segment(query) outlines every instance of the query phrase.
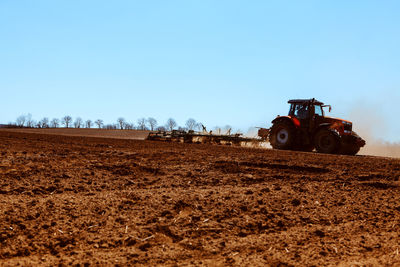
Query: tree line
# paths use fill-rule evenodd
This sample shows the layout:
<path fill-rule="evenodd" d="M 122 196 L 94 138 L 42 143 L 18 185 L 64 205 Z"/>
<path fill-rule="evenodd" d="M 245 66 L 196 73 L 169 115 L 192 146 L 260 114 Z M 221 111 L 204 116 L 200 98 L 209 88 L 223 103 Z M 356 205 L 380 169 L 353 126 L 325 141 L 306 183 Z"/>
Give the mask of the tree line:
<path fill-rule="evenodd" d="M 184 127 L 179 126 L 173 118 L 169 118 L 164 125 L 159 125 L 157 120 L 153 117 L 137 119 L 137 124 L 126 121 L 124 117 L 119 117 L 115 123 L 105 124 L 101 118 L 93 121 L 89 119 L 84 121 L 81 117 L 72 118 L 69 114 L 60 119 L 56 118 L 50 119 L 45 117 L 38 121 L 35 121 L 30 114 L 26 115 L 22 115 L 17 118 L 15 123 L 11 123 L 9 124 L 17 127 L 34 128 L 58 128 L 63 126 L 66 128 L 91 128 L 106 129 L 149 130 L 153 131 L 156 130 L 160 131 L 185 130 L 195 130 L 199 131 L 203 130 L 203 125 L 192 118 L 189 118 L 186 122 Z"/>

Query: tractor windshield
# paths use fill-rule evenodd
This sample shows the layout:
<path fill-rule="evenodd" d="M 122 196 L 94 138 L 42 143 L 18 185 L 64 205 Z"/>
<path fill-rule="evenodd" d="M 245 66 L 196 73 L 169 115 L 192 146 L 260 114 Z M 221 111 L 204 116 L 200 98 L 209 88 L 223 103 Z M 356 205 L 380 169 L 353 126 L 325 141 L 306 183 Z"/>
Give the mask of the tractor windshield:
<path fill-rule="evenodd" d="M 320 105 L 316 105 L 315 108 L 315 115 L 324 116 L 324 113 L 322 107 Z"/>
<path fill-rule="evenodd" d="M 290 115 L 294 116 L 300 119 L 304 119 L 308 118 L 309 114 L 309 106 L 306 104 L 299 104 L 295 103 L 297 104 L 292 104 L 289 114 Z"/>

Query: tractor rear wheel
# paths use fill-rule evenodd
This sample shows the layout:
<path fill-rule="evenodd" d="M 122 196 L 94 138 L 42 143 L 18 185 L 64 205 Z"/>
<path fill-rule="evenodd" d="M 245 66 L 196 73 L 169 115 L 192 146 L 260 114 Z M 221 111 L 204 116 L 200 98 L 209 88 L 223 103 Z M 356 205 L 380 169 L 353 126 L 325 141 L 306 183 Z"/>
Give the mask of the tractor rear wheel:
<path fill-rule="evenodd" d="M 320 129 L 322 130 L 318 131 L 314 138 L 315 146 L 317 152 L 331 154 L 337 153 L 339 149 L 340 145 L 340 138 L 337 133 L 332 130 L 328 129 Z"/>
<path fill-rule="evenodd" d="M 284 121 L 279 121 L 274 124 L 271 128 L 269 135 L 269 141 L 271 145 L 274 149 L 278 149 L 287 150 L 292 149 L 294 140 L 295 131 L 294 127 L 290 122 Z"/>

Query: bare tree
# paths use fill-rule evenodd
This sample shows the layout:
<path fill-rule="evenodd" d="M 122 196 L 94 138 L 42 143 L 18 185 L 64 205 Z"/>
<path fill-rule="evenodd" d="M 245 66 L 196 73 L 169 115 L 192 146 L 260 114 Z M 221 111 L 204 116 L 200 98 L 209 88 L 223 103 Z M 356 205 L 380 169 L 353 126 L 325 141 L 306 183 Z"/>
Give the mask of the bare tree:
<path fill-rule="evenodd" d="M 118 124 L 108 124 L 106 125 L 102 128 L 109 129 L 117 129 L 118 128 Z"/>
<path fill-rule="evenodd" d="M 83 122 L 82 118 L 78 117 L 75 119 L 74 126 L 76 128 L 81 128 L 81 127 L 83 123 Z"/>
<path fill-rule="evenodd" d="M 170 118 L 167 120 L 166 127 L 167 129 L 171 131 L 172 131 L 177 125 L 176 121 L 172 118 Z"/>
<path fill-rule="evenodd" d="M 217 126 L 215 127 L 214 128 L 215 132 L 219 135 L 220 135 L 222 130 L 221 127 Z"/>
<path fill-rule="evenodd" d="M 16 124 L 18 127 L 22 127 L 24 126 L 26 121 L 26 116 L 24 115 L 19 116 L 16 120 Z"/>
<path fill-rule="evenodd" d="M 147 120 L 147 122 L 149 126 L 151 131 L 153 131 L 157 126 L 157 120 L 155 118 L 151 117 L 150 116 Z"/>
<path fill-rule="evenodd" d="M 86 128 L 91 128 L 92 124 L 93 124 L 91 120 L 90 119 L 85 122 Z"/>
<path fill-rule="evenodd" d="M 103 124 L 103 120 L 99 119 L 98 118 L 95 122 L 95 123 L 98 127 L 100 129 L 101 128 Z"/>
<path fill-rule="evenodd" d="M 189 118 L 186 122 L 186 124 L 185 124 L 188 130 L 194 130 L 195 128 L 197 123 L 196 122 L 193 118 Z"/>
<path fill-rule="evenodd" d="M 202 131 L 203 129 L 203 125 L 200 121 L 199 123 L 196 123 L 195 128 L 197 131 Z"/>
<path fill-rule="evenodd" d="M 65 115 L 62 119 L 62 124 L 65 125 L 66 128 L 70 128 L 69 127 L 72 121 L 72 117 L 68 115 L 66 117 Z"/>
<path fill-rule="evenodd" d="M 138 130 L 144 130 L 148 129 L 146 127 L 146 119 L 144 118 L 140 118 L 142 119 L 138 119 Z"/>
<path fill-rule="evenodd" d="M 32 118 L 32 115 L 30 114 L 29 113 L 26 117 L 26 126 L 32 128 L 30 127 L 34 127 L 35 126 L 35 122 Z"/>
<path fill-rule="evenodd" d="M 134 129 L 134 124 L 132 123 L 125 123 L 125 129 L 130 130 Z"/>
<path fill-rule="evenodd" d="M 126 122 L 124 118 L 122 117 L 121 117 L 117 119 L 117 121 L 121 130 L 124 129 L 124 128 L 126 124 Z"/>
<path fill-rule="evenodd" d="M 51 121 L 50 125 L 51 123 L 51 127 L 56 128 L 59 126 L 59 119 L 55 118 Z"/>
<path fill-rule="evenodd" d="M 40 127 L 43 128 L 49 128 L 49 119 L 46 117 L 44 117 L 40 122 L 39 120 Z"/>

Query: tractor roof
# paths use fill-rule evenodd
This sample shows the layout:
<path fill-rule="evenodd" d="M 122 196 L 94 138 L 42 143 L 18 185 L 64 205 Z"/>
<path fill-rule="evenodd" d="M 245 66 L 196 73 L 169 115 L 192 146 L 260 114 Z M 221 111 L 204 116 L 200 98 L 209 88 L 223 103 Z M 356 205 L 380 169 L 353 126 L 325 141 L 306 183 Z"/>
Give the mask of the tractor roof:
<path fill-rule="evenodd" d="M 320 102 L 313 98 L 314 99 L 297 99 L 289 100 L 288 103 L 291 104 L 295 103 L 296 104 L 309 104 L 313 102 L 315 106 L 316 105 L 324 105 L 324 103 Z"/>

